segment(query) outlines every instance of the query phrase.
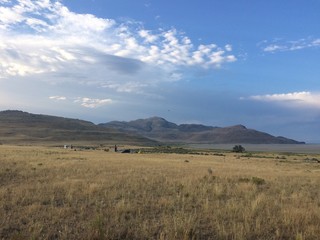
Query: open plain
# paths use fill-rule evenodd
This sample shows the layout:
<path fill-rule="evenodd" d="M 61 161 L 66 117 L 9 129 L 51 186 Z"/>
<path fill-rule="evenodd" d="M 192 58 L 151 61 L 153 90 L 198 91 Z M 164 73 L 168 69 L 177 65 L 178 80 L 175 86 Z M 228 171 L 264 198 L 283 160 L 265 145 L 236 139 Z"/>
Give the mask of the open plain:
<path fill-rule="evenodd" d="M 109 147 L 78 149 L 65 149 L 57 147 L 16 146 L 0 145 L 0 239 L 253 239 L 320 239 L 320 154 L 312 154 L 259 152 L 253 153 L 235 153 L 228 151 L 216 151 L 201 150 L 183 151 L 173 148 L 168 151 L 150 151 L 146 149 L 128 154 L 116 153 Z"/>

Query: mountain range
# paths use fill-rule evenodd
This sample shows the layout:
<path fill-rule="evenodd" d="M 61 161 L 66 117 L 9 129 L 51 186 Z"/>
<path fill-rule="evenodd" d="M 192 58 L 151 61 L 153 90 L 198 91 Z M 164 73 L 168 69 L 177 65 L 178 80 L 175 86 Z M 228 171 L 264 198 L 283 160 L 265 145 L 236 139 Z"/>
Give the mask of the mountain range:
<path fill-rule="evenodd" d="M 151 117 L 153 118 L 141 119 L 127 122 L 115 121 L 99 125 L 104 127 L 116 129 L 122 132 L 132 132 L 151 139 L 162 142 L 196 143 L 242 143 L 265 144 L 299 144 L 304 143 L 283 137 L 276 137 L 269 134 L 251 129 L 247 129 L 244 125 L 238 125 L 227 127 L 215 127 L 198 124 L 182 124 L 178 125 L 159 117 Z"/>
<path fill-rule="evenodd" d="M 103 143 L 114 144 L 119 143 L 128 144 L 145 145 L 156 144 L 156 142 L 147 138 L 135 134 L 125 133 L 112 128 L 107 128 L 99 126 L 91 122 L 76 119 L 29 113 L 21 111 L 12 110 L 0 111 L 0 143 L 13 144 L 76 144 L 99 144 Z"/>
<path fill-rule="evenodd" d="M 153 145 L 161 143 L 237 143 L 292 144 L 297 144 L 304 143 L 283 137 L 275 137 L 269 134 L 251 129 L 247 129 L 244 125 L 239 125 L 228 127 L 215 127 L 198 124 L 182 124 L 178 125 L 159 117 L 154 117 L 126 122 L 122 121 L 115 121 L 98 124 L 82 120 L 76 119 L 29 113 L 15 110 L 0 111 L 0 143 L 16 144 L 51 143 L 84 143 L 99 144 L 103 143 L 114 144 L 118 144 Z"/>

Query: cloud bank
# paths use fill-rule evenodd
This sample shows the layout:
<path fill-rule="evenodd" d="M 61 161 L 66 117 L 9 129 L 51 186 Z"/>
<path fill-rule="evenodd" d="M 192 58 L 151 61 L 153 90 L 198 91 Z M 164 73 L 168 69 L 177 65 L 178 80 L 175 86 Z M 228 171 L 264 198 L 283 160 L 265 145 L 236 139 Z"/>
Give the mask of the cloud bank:
<path fill-rule="evenodd" d="M 284 93 L 280 94 L 276 94 L 258 95 L 249 97 L 249 99 L 257 101 L 271 102 L 276 103 L 283 105 L 287 107 L 298 108 L 313 108 L 320 109 L 320 93 L 314 93 L 306 91 L 301 91 L 303 92 Z"/>
<path fill-rule="evenodd" d="M 224 64 L 236 61 L 236 57 L 232 53 L 232 47 L 229 43 L 222 47 L 213 44 L 195 46 L 189 37 L 173 28 L 152 30 L 145 29 L 140 23 L 132 22 L 118 22 L 112 19 L 99 18 L 90 14 L 79 14 L 71 11 L 59 1 L 41 0 L 15 0 L 11 1 L 0 0 L 0 82 L 6 82 L 13 78 L 25 81 L 42 80 L 53 86 L 68 84 L 94 87 L 105 90 L 106 94 L 113 92 L 142 94 L 146 94 L 162 82 L 179 81 L 184 77 L 182 69 L 199 68 L 219 68 Z M 77 96 L 80 100 L 75 102 L 84 107 L 94 107 L 103 105 L 98 99 L 110 99 L 91 96 L 87 99 L 81 96 Z M 51 100 L 65 100 L 58 97 L 50 97 Z M 58 92 L 50 96 L 62 94 Z"/>

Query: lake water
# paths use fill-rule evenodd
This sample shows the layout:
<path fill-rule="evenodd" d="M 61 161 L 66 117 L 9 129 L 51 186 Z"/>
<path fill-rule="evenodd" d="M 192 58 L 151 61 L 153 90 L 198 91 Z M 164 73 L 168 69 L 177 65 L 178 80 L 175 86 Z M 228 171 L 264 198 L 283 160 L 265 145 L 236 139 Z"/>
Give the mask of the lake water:
<path fill-rule="evenodd" d="M 252 151 L 273 152 L 283 152 L 304 153 L 309 153 L 320 154 L 320 144 L 241 144 L 246 150 L 247 151 Z M 232 150 L 232 148 L 237 144 L 189 144 L 185 146 L 188 147 L 199 149 L 204 149 L 225 150 Z"/>

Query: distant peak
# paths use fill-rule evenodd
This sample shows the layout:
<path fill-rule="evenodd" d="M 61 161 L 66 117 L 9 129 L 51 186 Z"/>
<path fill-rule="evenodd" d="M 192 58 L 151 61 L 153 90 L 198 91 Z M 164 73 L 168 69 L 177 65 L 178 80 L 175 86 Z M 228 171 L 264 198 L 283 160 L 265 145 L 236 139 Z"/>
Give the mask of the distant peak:
<path fill-rule="evenodd" d="M 240 130 L 241 129 L 246 130 L 244 129 L 248 129 L 243 125 L 239 124 L 240 125 L 235 125 L 228 128 L 239 129 Z"/>
<path fill-rule="evenodd" d="M 148 120 L 156 120 L 167 121 L 167 120 L 161 117 L 155 116 L 148 118 Z"/>

